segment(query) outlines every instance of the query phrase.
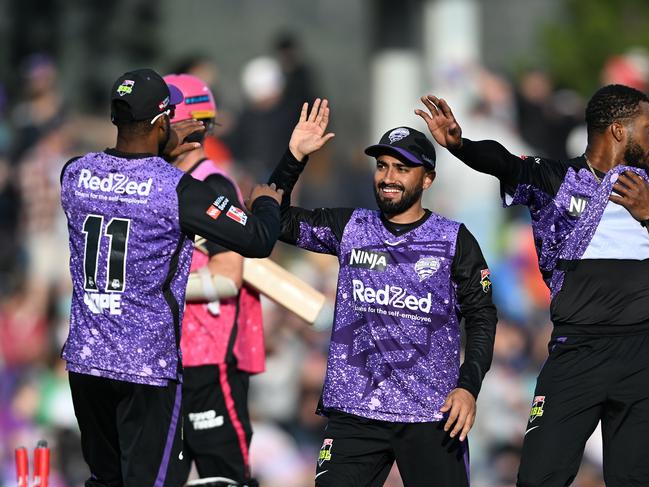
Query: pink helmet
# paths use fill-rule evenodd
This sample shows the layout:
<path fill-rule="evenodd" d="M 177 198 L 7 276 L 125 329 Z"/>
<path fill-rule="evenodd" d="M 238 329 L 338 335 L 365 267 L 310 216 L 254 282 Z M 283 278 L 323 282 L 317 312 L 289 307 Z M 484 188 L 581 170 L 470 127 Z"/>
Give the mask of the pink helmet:
<path fill-rule="evenodd" d="M 201 80 L 193 75 L 185 74 L 170 74 L 163 77 L 166 83 L 170 83 L 178 87 L 184 95 L 184 100 L 176 105 L 173 121 L 177 122 L 189 119 L 204 119 L 215 118 L 217 111 L 215 101 L 212 93 L 208 86 Z"/>

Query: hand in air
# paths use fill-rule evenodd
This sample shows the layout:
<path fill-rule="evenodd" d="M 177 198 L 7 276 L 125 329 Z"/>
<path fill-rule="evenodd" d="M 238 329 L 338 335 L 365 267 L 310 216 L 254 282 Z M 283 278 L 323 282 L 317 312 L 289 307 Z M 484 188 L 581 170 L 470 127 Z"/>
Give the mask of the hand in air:
<path fill-rule="evenodd" d="M 432 95 L 427 95 L 420 98 L 422 102 L 426 107 L 429 112 L 419 109 L 415 109 L 415 113 L 425 121 L 431 134 L 437 143 L 450 150 L 461 148 L 462 142 L 462 131 L 460 126 L 457 122 L 447 102 Z"/>
<path fill-rule="evenodd" d="M 289 148 L 294 157 L 300 161 L 306 156 L 320 149 L 331 139 L 336 135 L 332 133 L 326 133 L 327 126 L 329 121 L 329 108 L 327 99 L 321 100 L 319 97 L 314 103 L 310 113 L 308 103 L 304 103 L 302 109 L 299 121 L 293 131 L 289 144 Z"/>

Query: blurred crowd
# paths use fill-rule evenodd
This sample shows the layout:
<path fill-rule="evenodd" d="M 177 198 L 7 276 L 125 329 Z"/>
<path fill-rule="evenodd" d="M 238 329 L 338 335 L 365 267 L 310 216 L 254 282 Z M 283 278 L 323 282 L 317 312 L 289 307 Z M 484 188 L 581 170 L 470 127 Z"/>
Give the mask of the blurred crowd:
<path fill-rule="evenodd" d="M 60 350 L 67 333 L 70 291 L 65 220 L 59 204 L 59 173 L 68 158 L 114 145 L 114 129 L 107 119 L 70 110 L 59 80 L 56 59 L 35 53 L 22 62 L 21 94 L 10 101 L 0 88 L 0 439 L 0 487 L 14 485 L 14 448 L 23 444 L 31 449 L 39 438 L 46 439 L 52 448 L 51 487 L 80 487 L 88 474 L 81 456 L 79 438 Z M 476 487 L 513 487 L 536 376 L 545 359 L 551 326 L 548 312 L 549 294 L 539 275 L 531 232 L 524 211 L 500 209 L 498 182 L 468 170 L 440 149 L 437 180 L 426 198 L 430 209 L 463 221 L 478 238 L 490 264 L 499 318 L 493 364 L 478 401 L 478 418 L 470 437 L 472 484 Z M 325 293 L 330 300 L 313 328 L 271 302 L 264 301 L 264 323 L 268 356 L 266 372 L 252 378 L 250 399 L 255 431 L 251 449 L 253 472 L 263 486 L 301 487 L 311 485 L 324 419 L 314 414 L 324 375 L 338 268 L 335 258 L 298 251 L 279 244 L 272 258 Z M 252 183 L 265 180 L 285 149 L 302 101 L 327 95 L 325 87 L 315 86 L 313 69 L 294 37 L 280 35 L 271 54 L 251 60 L 241 71 L 241 86 L 247 102 L 238 112 L 221 111 L 208 152 L 236 175 L 245 195 Z M 478 66 L 466 66 L 451 82 L 464 88 L 466 100 L 458 116 L 467 138 L 499 140 L 513 152 L 562 158 L 578 156 L 586 145 L 582 126 L 584 100 L 574 92 L 556 87 L 543 70 L 527 70 L 513 79 Z M 313 157 L 295 196 L 300 206 L 374 206 L 371 188 L 372 162 L 360 152 L 340 155 L 329 149 Z M 647 54 L 636 51 L 611 60 L 602 70 L 602 83 L 617 81 L 645 89 L 647 80 Z M 213 86 L 219 105 L 218 66 L 207 56 L 190 56 L 167 67 L 169 72 L 188 72 L 200 77 Z M 596 433 L 590 442 L 575 487 L 602 487 L 600 446 Z M 394 487 L 402 485 L 395 467 L 386 485 Z M 358 148 L 375 141 L 357 140 Z M 443 82 L 438 94 L 445 96 Z"/>

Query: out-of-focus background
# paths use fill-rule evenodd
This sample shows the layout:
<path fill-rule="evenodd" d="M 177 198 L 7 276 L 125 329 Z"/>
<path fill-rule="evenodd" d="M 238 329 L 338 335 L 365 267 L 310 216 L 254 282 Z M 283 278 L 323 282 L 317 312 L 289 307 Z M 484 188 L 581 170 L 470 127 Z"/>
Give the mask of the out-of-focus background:
<path fill-rule="evenodd" d="M 422 93 L 434 93 L 448 100 L 469 139 L 496 138 L 514 153 L 564 158 L 581 154 L 585 146 L 582 111 L 589 96 L 600 85 L 617 81 L 646 91 L 649 76 L 649 3 L 644 0 L 243 0 L 0 0 L 0 486 L 14 486 L 13 449 L 45 437 L 53 448 L 51 487 L 80 487 L 87 476 L 60 350 L 67 334 L 70 288 L 67 264 L 67 231 L 59 203 L 59 171 L 68 158 L 114 145 L 115 130 L 108 117 L 108 92 L 115 77 L 132 68 L 151 67 L 164 74 L 190 71 L 212 85 L 220 109 L 218 133 L 222 157 L 246 191 L 254 181 L 264 181 L 285 149 L 301 103 L 323 95 L 332 105 L 331 128 L 338 136 L 312 159 L 295 195 L 300 206 L 374 206 L 371 184 L 373 162 L 362 151 L 389 128 L 404 125 L 425 129 L 413 112 Z M 471 172 L 439 148 L 438 177 L 426 196 L 427 207 L 463 222 L 477 236 L 490 265 L 499 315 L 494 360 L 478 401 L 478 418 L 470 437 L 473 487 L 512 487 L 536 376 L 546 356 L 549 333 L 548 293 L 539 276 L 531 233 L 524 210 L 501 210 L 496 180 Z M 265 324 L 268 353 L 267 372 L 252 379 L 251 400 L 255 432 L 252 447 L 253 472 L 264 486 L 301 487 L 311 485 L 324 421 L 314 414 L 324 374 L 332 305 L 314 329 L 266 301 Z M 300 251 L 279 244 L 273 258 L 332 297 L 336 286 L 337 260 Z M 602 487 L 599 432 L 589 442 L 576 487 Z M 403 485 L 395 468 L 386 486 Z"/>

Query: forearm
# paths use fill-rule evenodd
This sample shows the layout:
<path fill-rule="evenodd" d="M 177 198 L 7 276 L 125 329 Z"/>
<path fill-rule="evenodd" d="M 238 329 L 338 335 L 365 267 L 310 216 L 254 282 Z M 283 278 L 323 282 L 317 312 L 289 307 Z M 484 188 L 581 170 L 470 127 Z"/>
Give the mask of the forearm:
<path fill-rule="evenodd" d="M 288 211 L 291 203 L 291 194 L 298 180 L 306 165 L 308 158 L 306 158 L 302 161 L 298 161 L 288 148 L 287 150 L 271 175 L 268 182 L 270 184 L 275 184 L 278 189 L 284 190 L 281 206 L 282 213 Z"/>
<path fill-rule="evenodd" d="M 465 322 L 466 338 L 464 361 L 460 369 L 458 386 L 467 390 L 477 399 L 484 378 L 491 365 L 492 359 L 497 319 L 495 307 L 491 306 L 478 310 L 474 315 L 467 317 Z"/>
<path fill-rule="evenodd" d="M 509 180 L 519 171 L 520 159 L 512 154 L 498 142 L 492 140 L 472 141 L 468 139 L 462 139 L 462 144 L 459 148 L 450 151 L 454 156 L 473 169 L 486 174 L 494 176 L 501 180 Z"/>

